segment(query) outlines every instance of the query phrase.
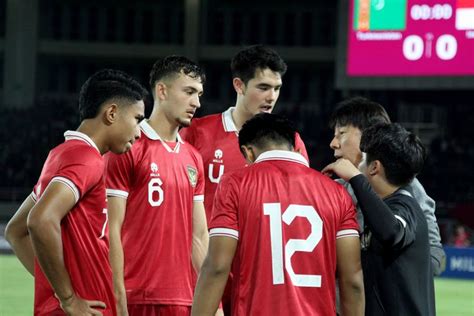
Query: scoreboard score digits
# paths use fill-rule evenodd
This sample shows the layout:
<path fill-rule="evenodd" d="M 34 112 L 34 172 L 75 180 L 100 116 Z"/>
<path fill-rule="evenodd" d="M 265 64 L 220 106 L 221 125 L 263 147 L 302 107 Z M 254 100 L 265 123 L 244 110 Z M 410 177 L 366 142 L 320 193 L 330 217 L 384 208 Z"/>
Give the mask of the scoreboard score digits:
<path fill-rule="evenodd" d="M 347 62 L 347 75 L 354 76 L 474 76 L 474 0 L 351 0 L 350 5 Z"/>

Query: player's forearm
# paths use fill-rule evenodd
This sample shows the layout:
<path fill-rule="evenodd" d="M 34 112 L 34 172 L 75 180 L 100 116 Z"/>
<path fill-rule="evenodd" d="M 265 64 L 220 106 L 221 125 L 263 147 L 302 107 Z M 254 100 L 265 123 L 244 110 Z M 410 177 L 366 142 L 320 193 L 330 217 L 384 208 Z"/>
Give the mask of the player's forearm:
<path fill-rule="evenodd" d="M 7 239 L 11 246 L 15 254 L 19 260 L 29 273 L 34 277 L 34 252 L 31 240 L 29 235 L 15 236 L 14 237 L 10 235 Z"/>
<path fill-rule="evenodd" d="M 108 201 L 109 229 L 109 258 L 113 274 L 113 282 L 115 295 L 119 304 L 126 305 L 126 294 L 124 276 L 124 254 L 121 233 L 126 211 L 126 199 L 109 196 Z"/>
<path fill-rule="evenodd" d="M 63 251 L 60 222 L 56 222 L 46 219 L 44 220 L 36 220 L 28 222 L 28 229 L 31 237 L 33 248 L 42 270 L 53 288 L 55 293 L 61 301 L 70 298 L 74 294 L 74 290 L 72 286 L 71 280 L 64 263 Z"/>
<path fill-rule="evenodd" d="M 199 274 L 201 267 L 203 263 L 208 250 L 209 242 L 209 236 L 207 230 L 203 230 L 198 236 L 193 235 L 192 248 L 192 262 L 197 274 Z"/>
<path fill-rule="evenodd" d="M 121 240 L 120 232 L 115 229 L 111 229 L 109 233 L 110 235 L 110 248 L 109 257 L 113 274 L 113 282 L 115 295 L 118 300 L 126 299 L 126 294 L 124 276 L 124 257 L 123 246 Z"/>
<path fill-rule="evenodd" d="M 36 202 L 30 195 L 25 200 L 8 223 L 5 229 L 5 238 L 10 244 L 14 252 L 20 261 L 29 272 L 34 276 L 34 252 L 30 237 L 28 233 L 27 220 L 30 211 Z"/>
<path fill-rule="evenodd" d="M 229 269 L 218 269 L 205 262 L 203 266 L 197 283 L 193 302 L 192 311 L 192 316 L 214 316 L 218 308 L 229 274 Z"/>
<path fill-rule="evenodd" d="M 363 316 L 365 312 L 365 299 L 362 270 L 359 271 L 361 272 L 356 274 L 347 279 L 340 279 L 339 282 L 340 289 L 341 305 L 342 315 L 345 316 L 349 315 L 352 316 Z"/>

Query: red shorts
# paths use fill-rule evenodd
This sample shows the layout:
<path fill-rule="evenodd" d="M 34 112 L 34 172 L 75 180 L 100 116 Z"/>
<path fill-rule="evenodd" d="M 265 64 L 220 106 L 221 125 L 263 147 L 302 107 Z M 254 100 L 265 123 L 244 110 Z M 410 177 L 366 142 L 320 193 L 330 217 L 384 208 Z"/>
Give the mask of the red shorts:
<path fill-rule="evenodd" d="M 129 316 L 191 316 L 191 306 L 173 305 L 164 305 L 142 304 L 131 304 L 127 306 L 129 314 Z"/>

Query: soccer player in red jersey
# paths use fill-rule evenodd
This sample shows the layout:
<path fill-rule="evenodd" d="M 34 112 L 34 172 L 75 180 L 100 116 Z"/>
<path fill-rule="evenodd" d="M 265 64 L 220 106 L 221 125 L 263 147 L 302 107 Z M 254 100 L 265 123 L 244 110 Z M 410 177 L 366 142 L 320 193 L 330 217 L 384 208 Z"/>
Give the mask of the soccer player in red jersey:
<path fill-rule="evenodd" d="M 236 105 L 221 113 L 193 119 L 191 126 L 180 131 L 183 138 L 194 146 L 201 154 L 203 158 L 205 171 L 205 206 L 208 223 L 210 219 L 215 192 L 220 179 L 224 173 L 244 167 L 246 162 L 239 149 L 238 142 L 238 133 L 244 123 L 255 115 L 262 112 L 271 113 L 278 99 L 282 82 L 282 77 L 286 71 L 287 67 L 284 61 L 273 49 L 260 45 L 254 45 L 246 48 L 238 52 L 231 61 L 231 67 L 233 79 L 233 85 L 237 95 Z M 303 142 L 297 133 L 295 137 L 297 151 L 299 151 L 308 159 L 307 153 Z"/>
<path fill-rule="evenodd" d="M 170 56 L 156 62 L 149 76 L 154 98 L 154 107 L 149 119 L 141 123 L 142 136 L 126 155 L 109 155 L 107 165 L 107 191 L 110 213 L 110 255 L 114 278 L 114 285 L 119 315 L 190 315 L 195 279 L 193 267 L 198 273 L 208 247 L 208 234 L 204 206 L 204 174 L 201 156 L 194 147 L 183 141 L 178 133 L 179 126 L 189 126 L 195 112 L 200 106 L 199 99 L 203 91 L 204 73 L 198 65 L 183 56 Z"/>
<path fill-rule="evenodd" d="M 233 273 L 232 298 L 232 315 L 335 315 L 335 279 L 337 270 L 341 291 L 343 315 L 364 315 L 364 291 L 361 266 L 358 227 L 355 208 L 350 197 L 342 186 L 324 176 L 317 171 L 309 168 L 307 160 L 294 150 L 295 142 L 295 132 L 283 118 L 263 112 L 246 122 L 239 133 L 239 146 L 251 165 L 224 175 L 218 187 L 214 203 L 214 209 L 210 226 L 210 238 L 209 251 L 199 277 L 193 304 L 192 315 L 212 315 L 217 308 L 231 268 Z"/>
<path fill-rule="evenodd" d="M 51 150 L 45 163 L 39 179 L 32 192 L 25 200 L 7 226 L 6 237 L 18 257 L 27 270 L 35 277 L 35 292 L 34 315 L 116 315 L 116 310 L 112 282 L 112 273 L 108 258 L 107 212 L 103 154 L 109 151 L 119 154 L 128 151 L 139 136 L 139 123 L 144 117 L 144 98 L 147 92 L 138 82 L 123 72 L 114 70 L 102 70 L 90 77 L 82 87 L 79 99 L 79 106 L 81 123 L 76 131 L 68 131 L 64 134 L 66 141 Z"/>

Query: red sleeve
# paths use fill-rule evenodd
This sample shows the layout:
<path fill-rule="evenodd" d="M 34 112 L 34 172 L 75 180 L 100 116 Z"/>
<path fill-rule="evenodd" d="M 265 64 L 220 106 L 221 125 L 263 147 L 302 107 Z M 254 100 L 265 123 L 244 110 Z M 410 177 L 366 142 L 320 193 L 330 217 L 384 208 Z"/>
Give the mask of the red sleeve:
<path fill-rule="evenodd" d="M 356 214 L 356 208 L 350 196 L 345 189 L 341 186 L 340 194 L 341 198 L 341 208 L 340 206 L 341 213 L 339 225 L 337 231 L 336 238 L 347 237 L 351 236 L 359 237 L 359 225 L 357 221 Z"/>
<path fill-rule="evenodd" d="M 110 152 L 105 155 L 106 161 L 106 180 L 107 196 L 114 196 L 118 197 L 127 198 L 129 193 L 132 181 L 133 163 L 133 157 L 131 151 L 126 152 L 128 153 L 122 154 L 115 154 Z"/>
<path fill-rule="evenodd" d="M 219 183 L 214 200 L 211 219 L 209 227 L 210 231 L 210 237 L 215 236 L 225 236 L 238 239 L 238 200 L 239 202 L 238 185 L 234 178 L 230 175 L 224 175 Z"/>
<path fill-rule="evenodd" d="M 295 135 L 295 150 L 301 153 L 305 158 L 309 163 L 309 158 L 307 153 L 305 145 L 298 132 Z"/>
<path fill-rule="evenodd" d="M 96 159 L 89 159 L 83 163 L 77 163 L 67 164 L 62 167 L 58 172 L 57 176 L 65 177 L 71 180 L 76 186 L 79 191 L 81 197 L 86 193 L 93 187 L 102 179 L 104 171 L 103 168 L 103 163 L 98 164 Z M 83 155 L 82 159 L 84 159 Z"/>
<path fill-rule="evenodd" d="M 94 148 L 90 151 L 81 151 L 80 155 L 75 152 L 70 152 L 61 156 L 61 162 L 58 169 L 51 178 L 50 182 L 60 182 L 69 187 L 74 193 L 76 202 L 98 183 L 103 180 L 104 168 L 104 164 L 102 158 L 98 156 Z M 45 187 L 41 188 L 41 184 L 39 182 L 35 187 L 33 192 L 35 192 L 37 196 L 46 189 Z"/>

